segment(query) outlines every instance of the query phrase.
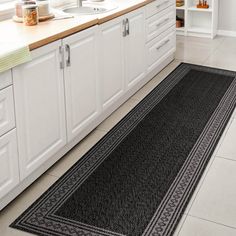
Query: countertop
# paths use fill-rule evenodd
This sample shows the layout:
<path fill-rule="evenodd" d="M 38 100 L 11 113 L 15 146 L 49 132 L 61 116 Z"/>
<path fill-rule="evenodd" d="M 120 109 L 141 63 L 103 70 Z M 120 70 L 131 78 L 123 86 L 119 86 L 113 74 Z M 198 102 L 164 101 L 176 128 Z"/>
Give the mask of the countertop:
<path fill-rule="evenodd" d="M 13 20 L 8 20 L 0 22 L 0 33 L 1 31 L 0 44 L 2 45 L 8 43 L 6 42 L 28 45 L 31 51 L 32 50 L 45 45 L 49 43 L 65 37 L 90 27 L 97 24 L 101 24 L 114 18 L 118 17 L 148 4 L 155 0 L 109 0 L 116 3 L 119 6 L 113 10 L 106 13 L 93 15 L 79 16 L 72 18 L 60 20 L 52 20 L 41 22 L 35 26 L 25 26 L 22 24 L 13 22 Z"/>

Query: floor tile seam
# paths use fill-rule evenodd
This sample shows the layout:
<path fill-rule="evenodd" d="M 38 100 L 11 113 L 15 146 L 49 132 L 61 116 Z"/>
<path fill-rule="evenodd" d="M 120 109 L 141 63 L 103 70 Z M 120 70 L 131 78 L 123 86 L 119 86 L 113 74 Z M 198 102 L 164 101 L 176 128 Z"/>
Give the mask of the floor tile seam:
<path fill-rule="evenodd" d="M 219 50 L 219 48 L 223 43 L 226 39 L 225 40 L 225 36 L 222 41 L 222 42 L 219 43 L 213 50 L 207 58 L 203 63 L 203 64 L 207 64 L 206 63 L 211 56 L 214 55 L 217 50 Z"/>
<path fill-rule="evenodd" d="M 183 224 L 181 224 L 176 236 L 180 236 L 179 235 L 185 223 L 188 216 L 185 212 L 182 217 L 184 217 L 184 219 L 182 223 Z M 175 229 L 178 229 L 178 225 L 177 228 Z M 180 221 L 179 224 L 181 221 L 180 219 Z"/>
<path fill-rule="evenodd" d="M 209 160 L 209 167 L 206 168 L 205 171 L 202 176 L 203 177 L 198 184 L 199 184 L 196 188 L 197 192 L 192 195 L 193 199 L 191 199 L 189 203 L 191 205 L 189 206 L 187 211 L 185 211 L 185 215 L 186 214 L 188 215 L 191 210 L 194 203 L 199 193 L 202 188 L 203 184 L 204 184 L 209 171 L 211 168 L 216 156 L 214 154 L 211 158 L 211 160 Z"/>
<path fill-rule="evenodd" d="M 220 159 L 224 159 L 224 160 L 236 162 L 236 160 L 233 159 L 228 157 L 225 157 L 221 155 L 216 155 L 216 157 L 214 158 Z"/>
<path fill-rule="evenodd" d="M 98 127 L 96 127 L 97 132 L 98 131 L 107 132 L 113 128 L 112 126 L 110 129 L 108 129 Z"/>
<path fill-rule="evenodd" d="M 217 154 L 219 150 L 222 145 L 222 144 L 225 139 L 227 133 L 231 125 L 232 121 L 231 119 L 230 119 L 228 124 L 225 130 L 225 134 L 222 135 L 221 139 L 218 144 L 215 150 L 215 154 L 213 154 L 211 158 L 213 159 L 209 161 L 210 165 L 207 168 L 205 173 L 203 173 L 203 179 L 198 183 L 201 184 L 197 187 L 198 189 L 196 193 L 197 194 L 194 194 L 195 197 L 193 199 L 190 206 L 186 212 L 186 214 L 190 214 L 188 213 L 190 212 L 195 201 L 203 185 L 210 170 L 214 161 L 218 156 Z"/>
<path fill-rule="evenodd" d="M 215 156 L 217 156 L 217 154 L 219 151 L 223 143 L 230 128 L 233 121 L 232 116 L 229 120 L 227 125 L 223 133 L 217 146 L 215 150 L 215 154 L 216 152 Z"/>
<path fill-rule="evenodd" d="M 236 230 L 236 225 L 235 227 L 233 226 L 227 225 L 223 223 L 214 221 L 206 218 L 200 217 L 196 215 L 192 214 L 188 214 L 186 218 L 189 217 L 190 217 L 204 221 L 216 224 L 222 226 L 235 230 Z"/>
<path fill-rule="evenodd" d="M 57 175 L 49 173 L 46 173 L 41 176 L 41 177 L 46 176 L 54 177 L 58 179 L 63 175 L 58 176 L 60 175 Z M 50 171 L 50 170 L 51 169 L 47 170 Z M 40 180 L 40 176 L 39 179 Z M 67 170 L 66 169 L 66 171 L 67 171 Z"/>

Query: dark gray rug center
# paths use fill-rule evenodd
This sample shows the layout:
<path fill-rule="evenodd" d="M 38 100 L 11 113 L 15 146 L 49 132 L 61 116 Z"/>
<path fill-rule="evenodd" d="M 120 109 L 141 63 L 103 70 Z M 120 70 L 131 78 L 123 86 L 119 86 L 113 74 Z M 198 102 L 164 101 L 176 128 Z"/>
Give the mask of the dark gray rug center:
<path fill-rule="evenodd" d="M 182 64 L 134 109 L 80 161 L 70 170 L 47 192 L 11 226 L 40 234 L 59 235 L 146 235 L 170 235 L 173 231 L 214 149 L 235 106 L 236 81 L 234 72 L 213 69 L 191 65 Z M 49 202 L 50 206 L 46 207 Z"/>

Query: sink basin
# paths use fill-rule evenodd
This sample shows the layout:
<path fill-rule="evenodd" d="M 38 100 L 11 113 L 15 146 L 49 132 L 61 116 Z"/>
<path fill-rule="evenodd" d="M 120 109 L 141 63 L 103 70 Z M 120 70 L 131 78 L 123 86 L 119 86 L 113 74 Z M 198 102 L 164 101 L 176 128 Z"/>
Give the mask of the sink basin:
<path fill-rule="evenodd" d="M 85 6 L 81 7 L 75 7 L 67 9 L 64 10 L 65 13 L 69 13 L 76 14 L 85 15 L 105 13 L 105 12 L 109 11 L 109 10 L 103 7 L 94 7 Z"/>
<path fill-rule="evenodd" d="M 99 14 L 107 12 L 115 9 L 117 6 L 112 4 L 101 6 L 103 5 L 96 4 L 92 5 L 90 4 L 86 4 L 88 5 L 84 5 L 81 7 L 74 7 L 63 10 L 65 13 L 69 13 L 77 15 L 88 15 Z"/>

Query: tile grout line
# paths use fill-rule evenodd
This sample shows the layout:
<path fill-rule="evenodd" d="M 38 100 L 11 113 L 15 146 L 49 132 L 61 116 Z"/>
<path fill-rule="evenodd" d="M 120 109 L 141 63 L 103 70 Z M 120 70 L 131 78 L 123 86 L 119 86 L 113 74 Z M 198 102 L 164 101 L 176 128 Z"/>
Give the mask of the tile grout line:
<path fill-rule="evenodd" d="M 193 205 L 203 185 L 207 176 L 209 171 L 211 168 L 216 156 L 214 154 L 209 161 L 209 167 L 207 168 L 205 173 L 203 173 L 203 177 L 202 175 L 203 179 L 199 181 L 202 181 L 198 183 L 201 184 L 197 187 L 198 189 L 196 193 L 197 194 L 193 194 L 196 196 L 192 199 L 192 202 L 190 206 L 189 206 L 187 211 L 186 212 L 187 215 L 191 215 L 189 213 L 192 208 Z"/>
<path fill-rule="evenodd" d="M 58 176 L 53 174 L 45 173 L 45 175 L 46 175 L 57 178 L 58 179 L 62 176 Z"/>
<path fill-rule="evenodd" d="M 177 235 L 175 236 L 180 236 L 179 235 L 185 223 L 188 216 L 185 212 L 182 217 L 184 217 L 184 219 L 181 225 L 180 226 L 179 230 L 178 231 L 177 233 L 176 231 Z M 175 233 L 173 234 L 175 235 Z M 181 223 L 181 220 L 180 221 Z M 178 229 L 178 226 L 177 227 Z"/>
<path fill-rule="evenodd" d="M 193 215 L 188 214 L 190 215 L 187 216 L 194 218 L 204 221 L 212 223 L 223 226 L 229 228 L 234 229 L 232 230 L 236 230 L 236 227 L 231 226 L 218 222 L 217 222 L 207 219 Z"/>
<path fill-rule="evenodd" d="M 234 159 L 229 158 L 218 155 L 216 155 L 216 158 L 224 159 L 228 161 L 231 161 L 236 162 L 236 160 Z"/>
<path fill-rule="evenodd" d="M 224 36 L 222 42 L 220 42 L 210 54 L 207 58 L 208 59 L 204 60 L 203 65 L 205 65 L 209 58 L 217 51 L 219 46 L 220 46 L 225 42 L 226 38 Z"/>
<path fill-rule="evenodd" d="M 226 128 L 225 129 L 224 133 L 221 138 L 221 139 L 218 144 L 216 148 L 215 149 L 215 155 L 214 152 L 210 160 L 209 161 L 209 167 L 206 168 L 206 172 L 202 174 L 203 179 L 198 183 L 201 184 L 197 187 L 198 189 L 196 193 L 197 194 L 193 194 L 196 196 L 192 199 L 192 202 L 190 206 L 188 207 L 188 211 L 186 211 L 186 214 L 189 215 L 189 213 L 199 193 L 204 183 L 209 171 L 210 171 L 211 168 L 214 161 L 217 156 L 217 154 L 222 144 L 225 139 L 227 133 L 230 127 L 232 122 L 232 118 L 231 118 L 228 123 Z"/>

